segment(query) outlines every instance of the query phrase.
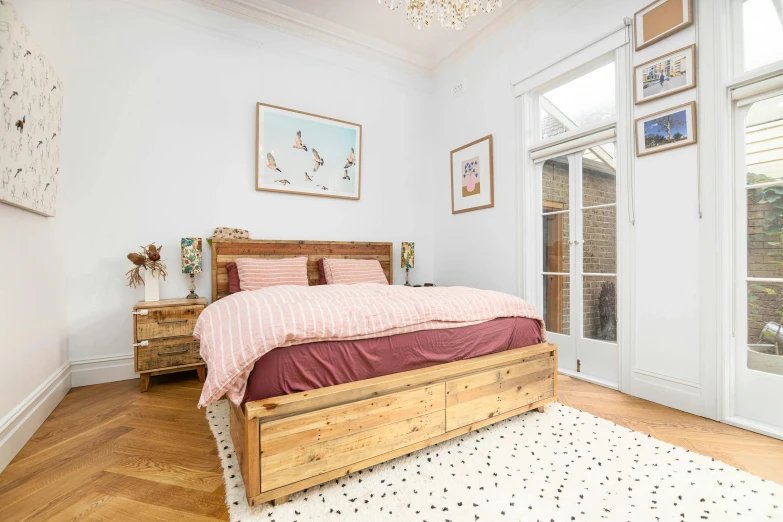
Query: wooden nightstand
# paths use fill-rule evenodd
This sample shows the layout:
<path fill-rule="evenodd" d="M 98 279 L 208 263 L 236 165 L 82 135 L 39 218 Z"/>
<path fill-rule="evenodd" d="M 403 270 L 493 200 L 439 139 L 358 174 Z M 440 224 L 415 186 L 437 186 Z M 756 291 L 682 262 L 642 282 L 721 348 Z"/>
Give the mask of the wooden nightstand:
<path fill-rule="evenodd" d="M 192 335 L 198 317 L 207 305 L 206 299 L 171 299 L 152 302 L 139 301 L 133 308 L 134 350 L 135 373 L 140 374 L 140 391 L 146 393 L 151 376 L 196 369 L 200 381 L 204 383 L 206 366 L 199 353 L 199 343 Z"/>

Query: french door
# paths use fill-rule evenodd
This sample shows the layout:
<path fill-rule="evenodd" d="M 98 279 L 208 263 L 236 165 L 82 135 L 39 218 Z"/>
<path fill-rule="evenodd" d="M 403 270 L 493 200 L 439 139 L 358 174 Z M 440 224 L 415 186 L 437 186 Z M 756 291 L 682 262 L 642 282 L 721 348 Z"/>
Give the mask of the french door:
<path fill-rule="evenodd" d="M 730 391 L 730 421 L 770 435 L 783 436 L 783 409 L 777 401 L 783 386 L 783 88 L 737 102 L 735 110 L 736 175 L 735 198 L 735 342 Z"/>
<path fill-rule="evenodd" d="M 617 284 L 617 217 L 615 147 L 612 141 L 537 163 L 541 190 L 542 247 L 541 278 L 544 316 L 550 341 L 559 345 L 559 363 L 561 371 L 607 386 L 618 388 L 619 360 L 617 337 L 618 319 Z"/>

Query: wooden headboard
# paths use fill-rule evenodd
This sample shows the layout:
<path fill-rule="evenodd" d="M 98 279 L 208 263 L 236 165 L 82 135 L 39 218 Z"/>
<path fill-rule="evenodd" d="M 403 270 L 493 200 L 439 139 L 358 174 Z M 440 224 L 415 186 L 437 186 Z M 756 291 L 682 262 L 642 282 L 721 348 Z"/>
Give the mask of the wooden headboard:
<path fill-rule="evenodd" d="M 318 285 L 320 279 L 317 262 L 321 258 L 366 259 L 378 259 L 388 279 L 389 284 L 393 284 L 393 271 L 391 264 L 393 253 L 393 243 L 381 242 L 302 241 L 231 239 L 215 239 L 212 243 L 212 303 L 229 294 L 226 264 L 239 258 L 262 258 L 273 259 L 308 256 L 308 278 L 311 286 Z"/>

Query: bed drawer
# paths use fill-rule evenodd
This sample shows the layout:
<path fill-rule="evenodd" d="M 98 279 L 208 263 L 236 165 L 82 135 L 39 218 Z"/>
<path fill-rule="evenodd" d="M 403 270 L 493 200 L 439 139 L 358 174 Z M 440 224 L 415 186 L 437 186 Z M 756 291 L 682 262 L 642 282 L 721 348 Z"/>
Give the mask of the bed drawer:
<path fill-rule="evenodd" d="M 554 392 L 554 357 L 548 354 L 543 354 L 531 360 L 457 378 L 448 380 L 446 384 L 446 430 L 450 431 L 553 396 Z"/>
<path fill-rule="evenodd" d="M 199 355 L 200 346 L 198 341 L 191 336 L 159 339 L 152 339 L 147 346 L 137 346 L 136 365 L 136 372 L 142 372 L 181 366 L 205 363 Z"/>
<path fill-rule="evenodd" d="M 445 388 L 442 382 L 428 386 L 262 423 L 260 428 L 261 450 L 261 491 L 267 491 L 377 456 L 445 433 Z"/>
<path fill-rule="evenodd" d="M 193 306 L 178 306 L 155 308 L 149 308 L 146 315 L 138 314 L 136 318 L 136 339 L 145 340 L 168 337 L 173 337 L 192 334 L 199 316 L 204 308 L 203 304 Z"/>

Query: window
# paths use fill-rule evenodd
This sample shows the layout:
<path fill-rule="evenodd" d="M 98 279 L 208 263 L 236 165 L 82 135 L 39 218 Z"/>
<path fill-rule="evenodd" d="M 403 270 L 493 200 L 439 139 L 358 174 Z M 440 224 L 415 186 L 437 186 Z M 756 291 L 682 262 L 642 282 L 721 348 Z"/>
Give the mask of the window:
<path fill-rule="evenodd" d="M 783 357 L 769 357 L 783 355 L 783 275 L 783 94 L 752 103 L 745 119 L 746 207 L 747 267 L 746 273 L 747 293 L 747 366 L 752 370 L 783 375 Z"/>
<path fill-rule="evenodd" d="M 561 134 L 613 120 L 616 114 L 615 85 L 615 63 L 611 62 L 541 94 L 538 99 L 540 110 L 540 139 L 544 140 Z"/>
<path fill-rule="evenodd" d="M 778 61 L 783 60 L 783 0 L 744 0 L 742 7 L 742 22 L 744 71 L 749 71 Z"/>

